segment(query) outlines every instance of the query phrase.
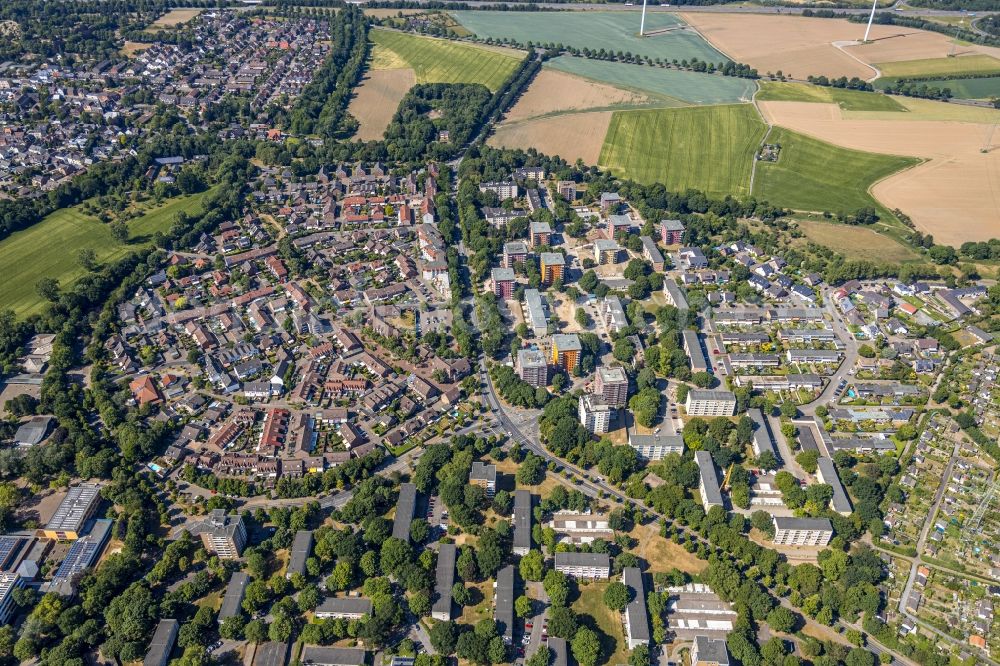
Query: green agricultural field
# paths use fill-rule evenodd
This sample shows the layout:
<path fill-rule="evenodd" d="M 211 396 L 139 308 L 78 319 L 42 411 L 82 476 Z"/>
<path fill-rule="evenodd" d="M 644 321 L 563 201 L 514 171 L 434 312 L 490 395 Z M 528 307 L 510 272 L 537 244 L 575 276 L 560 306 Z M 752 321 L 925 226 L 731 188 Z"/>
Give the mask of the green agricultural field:
<path fill-rule="evenodd" d="M 927 86 L 941 89 L 949 88 L 953 97 L 965 99 L 988 99 L 1000 96 L 1000 76 L 993 77 L 958 79 L 936 79 L 916 82 L 920 85 L 926 84 Z"/>
<path fill-rule="evenodd" d="M 758 161 L 753 195 L 776 205 L 802 211 L 842 213 L 849 214 L 861 208 L 871 206 L 885 212 L 868 191 L 877 180 L 918 163 L 919 159 L 869 153 L 846 149 L 776 126 L 767 139 L 768 143 L 781 145 L 781 150 L 777 163 Z"/>
<path fill-rule="evenodd" d="M 77 254 L 80 249 L 93 249 L 99 262 L 119 259 L 134 250 L 148 245 L 156 231 L 168 231 L 178 212 L 193 214 L 200 209 L 206 193 L 175 198 L 142 216 L 128 222 L 131 242 L 124 245 L 114 240 L 107 225 L 76 207 L 56 211 L 34 226 L 15 233 L 0 242 L 0 266 L 4 266 L 4 287 L 0 292 L 0 309 L 12 308 L 20 318 L 42 311 L 44 305 L 34 287 L 42 277 L 56 278 L 64 289 L 73 283 L 86 272 L 78 263 Z"/>
<path fill-rule="evenodd" d="M 1000 60 L 984 54 L 947 58 L 924 59 L 894 62 L 879 63 L 875 65 L 881 72 L 883 77 L 909 78 L 938 76 L 942 77 L 971 74 L 1000 74 Z"/>
<path fill-rule="evenodd" d="M 670 61 L 696 58 L 703 61 L 719 63 L 728 60 L 675 14 L 652 12 L 647 15 L 646 26 L 647 37 L 638 37 L 640 16 L 638 12 L 624 11 L 603 12 L 599 11 L 525 12 L 456 11 L 451 13 L 464 26 L 480 37 L 497 39 L 508 38 L 523 43 L 545 44 L 549 43 L 614 52 L 626 52 Z"/>
<path fill-rule="evenodd" d="M 884 94 L 795 83 L 785 83 L 762 81 L 760 91 L 755 98 L 759 101 L 788 101 L 826 103 L 837 103 L 843 110 L 854 111 L 896 111 L 905 112 L 906 108 L 894 99 Z"/>
<path fill-rule="evenodd" d="M 546 62 L 546 67 L 572 74 L 597 82 L 646 93 L 656 97 L 665 97 L 669 101 L 676 100 L 691 104 L 717 104 L 734 103 L 751 100 L 756 85 L 752 80 L 708 74 L 589 59 L 570 56 L 561 56 Z"/>
<path fill-rule="evenodd" d="M 745 196 L 749 193 L 752 159 L 767 129 L 752 105 L 715 106 L 614 112 L 598 162 L 618 175 L 644 183 L 661 182 L 670 190 L 699 189 L 711 196 L 737 195 Z"/>
<path fill-rule="evenodd" d="M 413 68 L 418 83 L 478 83 L 496 91 L 517 67 L 521 59 L 510 50 L 480 48 L 457 42 L 384 30 L 372 30 L 371 37 L 376 45 L 374 68 L 379 69 Z"/>

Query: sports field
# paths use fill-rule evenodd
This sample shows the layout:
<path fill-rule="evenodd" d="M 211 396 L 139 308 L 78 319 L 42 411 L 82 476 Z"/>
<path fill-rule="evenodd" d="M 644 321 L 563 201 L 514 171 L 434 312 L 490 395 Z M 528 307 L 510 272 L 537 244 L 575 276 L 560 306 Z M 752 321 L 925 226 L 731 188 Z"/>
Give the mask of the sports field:
<path fill-rule="evenodd" d="M 965 99 L 988 99 L 1000 96 L 1000 76 L 992 76 L 994 77 L 954 79 L 935 79 L 918 82 L 928 86 L 942 89 L 949 88 L 953 97 Z"/>
<path fill-rule="evenodd" d="M 561 56 L 547 62 L 546 67 L 576 75 L 590 80 L 657 96 L 692 104 L 717 104 L 734 103 L 751 100 L 756 84 L 750 80 L 723 76 L 596 60 L 570 56 Z"/>
<path fill-rule="evenodd" d="M 713 106 L 614 112 L 602 150 L 599 163 L 616 174 L 644 183 L 661 182 L 670 190 L 679 191 L 689 188 L 696 188 L 711 196 L 737 195 L 746 196 L 749 192 L 752 158 L 767 128 L 752 105 Z"/>
<path fill-rule="evenodd" d="M 74 207 L 54 212 L 36 225 L 15 233 L 0 243 L 0 266 L 4 266 L 4 287 L 0 292 L 0 308 L 12 308 L 20 318 L 40 311 L 46 306 L 34 289 L 37 282 L 45 276 L 57 279 L 64 291 L 86 272 L 76 259 L 79 249 L 93 249 L 99 263 L 121 258 L 131 251 L 146 246 L 155 232 L 169 230 L 178 212 L 191 213 L 200 209 L 202 200 L 209 192 L 175 198 L 143 216 L 127 223 L 132 241 L 125 246 L 113 239 L 108 225 Z"/>
<path fill-rule="evenodd" d="M 777 163 L 758 161 L 753 195 L 774 205 L 812 212 L 851 213 L 865 206 L 882 207 L 867 191 L 875 182 L 891 174 L 918 163 L 919 159 L 870 153 L 845 149 L 780 127 L 775 127 L 768 138 L 768 143 L 781 145 L 781 150 Z"/>
<path fill-rule="evenodd" d="M 705 41 L 680 18 L 672 13 L 652 12 L 647 15 L 646 26 L 647 36 L 641 39 L 638 35 L 640 17 L 638 12 L 626 11 L 603 12 L 599 11 L 527 12 L 456 11 L 451 13 L 464 26 L 480 37 L 505 38 L 538 44 L 552 43 L 596 50 L 619 51 L 668 60 L 697 59 L 714 63 L 725 62 L 727 58 Z"/>
<path fill-rule="evenodd" d="M 457 42 L 385 30 L 372 30 L 370 34 L 375 46 L 372 68 L 378 70 L 413 68 L 418 83 L 479 83 L 493 90 L 498 89 L 517 67 L 524 54 L 508 49 L 480 48 Z"/>
<path fill-rule="evenodd" d="M 1000 59 L 985 54 L 977 54 L 958 57 L 945 57 L 889 62 L 876 63 L 883 77 L 912 77 L 949 76 L 972 74 L 1000 74 Z"/>
<path fill-rule="evenodd" d="M 826 87 L 805 84 L 762 81 L 760 91 L 755 98 L 759 101 L 789 101 L 823 103 L 835 103 L 842 109 L 852 111 L 886 111 L 905 112 L 906 108 L 893 98 L 884 94 Z"/>

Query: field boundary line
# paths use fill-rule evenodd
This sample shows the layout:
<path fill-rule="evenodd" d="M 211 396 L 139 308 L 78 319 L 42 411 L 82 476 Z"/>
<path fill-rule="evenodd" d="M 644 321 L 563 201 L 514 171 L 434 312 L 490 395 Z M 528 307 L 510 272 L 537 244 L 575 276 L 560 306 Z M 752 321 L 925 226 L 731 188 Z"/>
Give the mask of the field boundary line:
<path fill-rule="evenodd" d="M 862 43 L 855 41 L 851 42 L 845 41 L 838 41 L 830 43 L 836 48 L 849 57 L 872 70 L 875 72 L 875 76 L 866 80 L 869 82 L 875 81 L 882 76 L 882 72 L 875 66 L 862 60 L 853 54 L 847 51 L 844 47 L 846 45 L 859 45 Z"/>
<path fill-rule="evenodd" d="M 767 125 L 767 129 L 758 146 L 752 158 L 752 162 L 749 189 L 749 195 L 753 197 L 753 193 L 755 182 L 756 168 L 759 161 L 757 157 L 771 133 L 773 129 L 773 125 L 761 110 L 758 105 L 757 98 L 757 94 L 763 90 L 758 80 L 757 88 L 752 97 L 752 104 L 763 122 Z"/>

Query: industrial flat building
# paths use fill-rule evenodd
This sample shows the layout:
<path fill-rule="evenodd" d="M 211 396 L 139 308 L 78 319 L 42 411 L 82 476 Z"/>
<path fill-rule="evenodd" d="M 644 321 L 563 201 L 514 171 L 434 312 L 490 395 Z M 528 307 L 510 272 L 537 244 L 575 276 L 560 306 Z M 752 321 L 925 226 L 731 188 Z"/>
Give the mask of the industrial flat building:
<path fill-rule="evenodd" d="M 83 535 L 85 525 L 95 512 L 100 502 L 100 492 L 101 486 L 97 484 L 83 484 L 69 488 L 67 494 L 45 527 L 39 531 L 39 536 L 55 540 L 75 540 Z"/>

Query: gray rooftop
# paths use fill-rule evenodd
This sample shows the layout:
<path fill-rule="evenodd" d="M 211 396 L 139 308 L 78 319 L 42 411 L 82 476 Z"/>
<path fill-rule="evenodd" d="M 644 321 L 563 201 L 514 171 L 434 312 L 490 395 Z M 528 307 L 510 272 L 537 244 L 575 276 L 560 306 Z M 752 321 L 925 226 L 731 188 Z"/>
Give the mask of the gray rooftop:
<path fill-rule="evenodd" d="M 452 588 L 455 578 L 455 566 L 457 554 L 457 547 L 453 544 L 441 544 L 438 554 L 436 570 L 436 586 L 437 600 L 433 603 L 432 613 L 451 613 L 452 599 Z"/>
<path fill-rule="evenodd" d="M 563 254 L 555 252 L 544 252 L 540 254 L 540 261 L 548 266 L 565 265 L 565 258 Z"/>
<path fill-rule="evenodd" d="M 225 592 L 218 615 L 218 621 L 221 622 L 229 617 L 235 616 L 241 613 L 244 596 L 246 587 L 249 582 L 249 575 L 241 570 L 233 573 L 230 579 Z"/>
<path fill-rule="evenodd" d="M 158 623 L 153 635 L 149 648 L 143 662 L 143 666 L 164 666 L 168 663 L 170 654 L 173 649 L 177 635 L 179 626 L 176 619 L 162 619 Z"/>
<path fill-rule="evenodd" d="M 508 643 L 512 642 L 514 626 L 515 574 L 515 569 L 513 565 L 509 565 L 497 571 L 496 584 L 496 592 L 494 602 L 494 617 L 497 624 L 497 632 Z"/>
<path fill-rule="evenodd" d="M 551 666 L 568 666 L 568 654 L 566 640 L 558 637 L 550 636 L 547 643 L 551 653 Z"/>
<path fill-rule="evenodd" d="M 522 349 L 518 351 L 518 366 L 522 368 L 529 367 L 542 367 L 547 366 L 547 361 L 545 355 L 540 350 L 534 349 Z"/>
<path fill-rule="evenodd" d="M 716 471 L 715 466 L 710 453 L 706 451 L 695 451 L 695 460 L 698 465 L 701 477 L 703 490 L 705 495 L 703 499 L 706 503 L 713 505 L 723 505 L 723 500 Z"/>
<path fill-rule="evenodd" d="M 514 495 L 513 522 L 513 546 L 515 550 L 520 549 L 530 549 L 531 545 L 531 532 L 532 500 L 530 492 L 526 490 L 515 490 Z"/>
<path fill-rule="evenodd" d="M 759 451 L 758 455 L 765 451 L 769 451 L 777 457 L 778 454 L 775 448 L 774 441 L 769 426 L 760 409 L 757 408 L 747 409 L 747 414 L 754 424 L 753 439 L 756 451 Z"/>
<path fill-rule="evenodd" d="M 301 663 L 307 666 L 311 665 L 324 666 L 360 666 L 366 662 L 366 650 L 358 648 L 332 647 L 308 645 L 303 648 L 301 659 Z"/>
<path fill-rule="evenodd" d="M 404 483 L 400 485 L 400 490 L 395 513 L 392 532 L 392 537 L 408 542 L 410 538 L 410 527 L 415 514 L 417 499 L 417 491 L 415 485 L 411 483 Z"/>
<path fill-rule="evenodd" d="M 631 633 L 630 638 L 634 640 L 649 641 L 650 635 L 646 604 L 646 594 L 644 588 L 643 578 L 641 570 L 636 567 L 625 567 L 623 571 L 623 583 L 630 589 L 633 599 L 627 606 L 625 611 L 628 618 L 628 623 Z"/>
<path fill-rule="evenodd" d="M 311 531 L 307 530 L 298 530 L 294 536 L 291 548 L 288 568 L 286 574 L 290 576 L 296 573 L 305 575 L 306 571 L 306 561 L 311 553 L 313 542 L 313 535 Z"/>
<path fill-rule="evenodd" d="M 61 531 L 80 531 L 95 506 L 100 500 L 99 492 L 101 487 L 99 484 L 82 484 L 69 488 L 68 492 L 45 527 L 46 530 Z"/>
<path fill-rule="evenodd" d="M 22 424 L 16 431 L 14 439 L 16 443 L 20 445 L 31 446 L 41 443 L 44 439 L 54 418 L 51 416 L 34 416 L 28 421 Z"/>
<path fill-rule="evenodd" d="M 826 518 L 808 518 L 790 517 L 774 516 L 773 518 L 776 528 L 787 530 L 821 530 L 832 531 L 832 524 L 830 520 Z"/>
<path fill-rule="evenodd" d="M 556 334 L 552 336 L 553 344 L 557 347 L 559 351 L 580 351 L 582 348 L 578 334 Z"/>
<path fill-rule="evenodd" d="M 515 273 L 513 268 L 506 268 L 498 267 L 492 269 L 492 280 L 496 282 L 505 281 L 515 281 Z"/>
<path fill-rule="evenodd" d="M 726 641 L 721 639 L 713 639 L 706 636 L 695 636 L 696 646 L 699 662 L 716 663 L 720 666 L 728 666 L 729 662 L 729 658 Z"/>
<path fill-rule="evenodd" d="M 840 480 L 839 475 L 832 459 L 820 456 L 817 460 L 817 467 L 819 475 L 821 475 L 823 482 L 831 486 L 833 493 L 831 501 L 831 506 L 833 510 L 844 515 L 849 514 L 852 510 L 852 506 L 848 496 Z"/>
<path fill-rule="evenodd" d="M 603 568 L 610 567 L 610 559 L 607 553 L 562 552 L 561 552 L 557 552 L 555 556 L 555 561 L 557 566 L 564 566 L 601 567 Z"/>
<path fill-rule="evenodd" d="M 372 603 L 370 599 L 359 597 L 326 597 L 319 605 L 315 612 L 346 614 L 359 614 L 363 615 L 371 613 L 372 608 Z"/>
<path fill-rule="evenodd" d="M 285 666 L 288 661 L 289 644 L 284 642 L 269 641 L 258 646 L 253 661 L 253 666 Z"/>
<path fill-rule="evenodd" d="M 701 400 L 731 401 L 735 401 L 735 396 L 733 392 L 725 390 L 690 389 L 689 394 L 690 399 L 694 401 Z"/>
<path fill-rule="evenodd" d="M 495 482 L 496 478 L 496 466 L 494 465 L 477 461 L 472 463 L 470 474 L 470 480 L 477 480 L 489 482 Z"/>

